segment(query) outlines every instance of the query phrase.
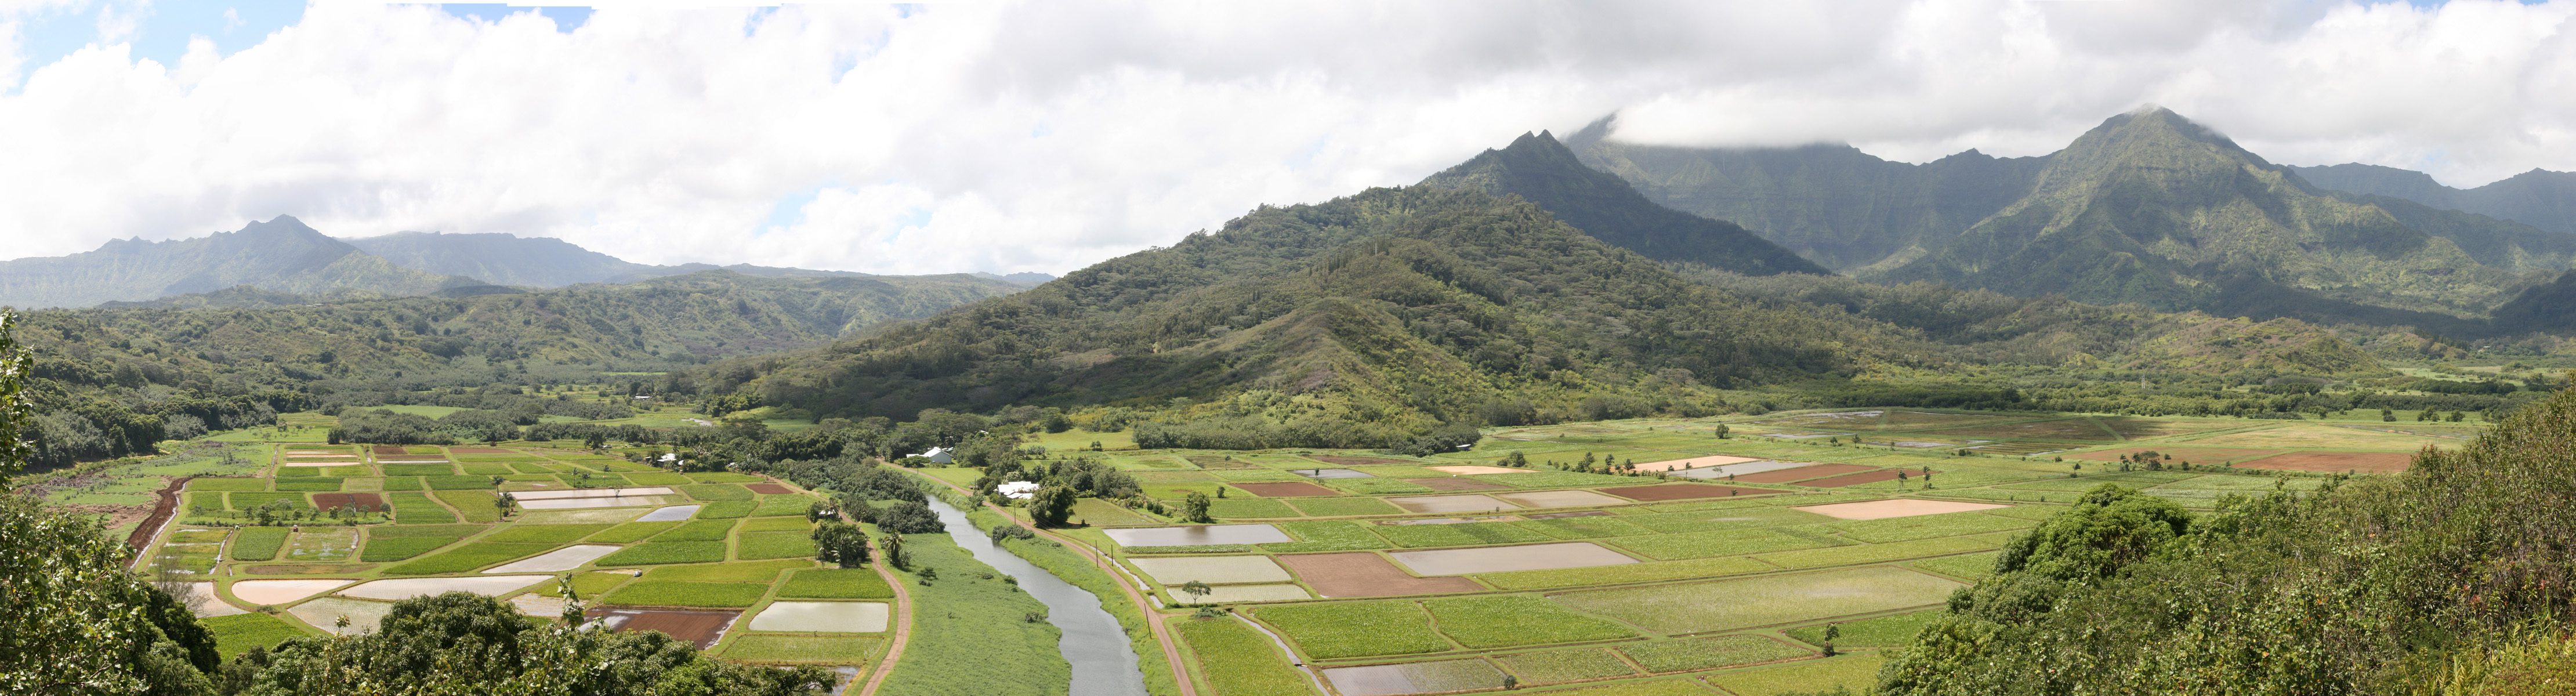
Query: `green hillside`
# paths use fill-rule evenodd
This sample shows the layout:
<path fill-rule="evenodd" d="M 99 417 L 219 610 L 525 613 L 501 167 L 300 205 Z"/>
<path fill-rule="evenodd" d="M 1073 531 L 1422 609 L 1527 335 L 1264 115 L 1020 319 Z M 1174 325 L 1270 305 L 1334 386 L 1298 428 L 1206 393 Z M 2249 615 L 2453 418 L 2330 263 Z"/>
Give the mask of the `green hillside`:
<path fill-rule="evenodd" d="M 2164 693 L 2288 694 L 2564 694 L 2576 652 L 2561 616 L 2575 598 L 2575 508 L 2568 505 L 2576 475 L 2576 393 L 2563 392 L 2510 418 L 2461 449 L 2426 449 L 2407 473 L 2336 480 L 2308 495 L 2274 487 L 2224 499 L 2204 514 L 2115 483 L 2094 487 L 2071 508 L 2005 546 L 1988 576 L 1949 598 L 1947 608 L 1879 671 L 1877 692 L 1891 696 L 1950 694 Z"/>
<path fill-rule="evenodd" d="M 560 287 L 574 284 L 629 280 L 655 267 L 631 263 L 553 238 L 522 238 L 507 234 L 448 234 L 417 232 L 403 232 L 375 237 L 345 239 L 348 244 L 398 265 L 446 275 L 466 276 L 499 285 L 533 287 Z"/>
<path fill-rule="evenodd" d="M 1552 215 L 1602 241 L 1661 261 L 1694 263 L 1750 275 L 1786 273 L 1825 274 L 1827 270 L 1736 225 L 1667 208 L 1646 199 L 1618 177 L 1587 167 L 1548 133 L 1525 134 L 1502 150 L 1488 150 L 1464 163 L 1425 179 L 1425 185 L 1481 190 L 1494 195 L 1517 195 L 1538 204 Z"/>
<path fill-rule="evenodd" d="M 134 240 L 113 241 L 96 250 L 75 255 L 0 261 L 0 305 L 25 308 L 90 306 L 112 301 L 145 301 L 172 295 L 209 292 L 248 284 L 272 292 L 333 300 L 424 295 L 446 288 L 483 284 L 475 279 L 438 274 L 400 266 L 319 233 L 292 217 L 283 216 L 264 222 L 254 222 L 239 231 L 192 239 L 161 242 Z"/>
<path fill-rule="evenodd" d="M 2325 196 L 2212 131 L 2159 108 L 2113 118 L 2050 158 L 2029 195 L 1980 222 L 1935 252 L 1882 274 L 1889 280 L 1930 280 L 2021 295 L 2060 293 L 2076 300 L 2101 303 L 2134 302 L 2157 308 L 2403 323 L 2411 314 L 2477 317 L 2534 281 L 2530 272 L 2564 268 L 2576 250 L 2576 238 L 2475 229 L 2416 229 L 2378 206 Z"/>
<path fill-rule="evenodd" d="M 1291 441 L 1378 444 L 1447 421 L 1518 422 L 1714 407 L 1712 389 L 1850 372 L 1881 355 L 1883 342 L 1853 325 L 1794 310 L 1761 308 L 1686 280 L 1639 254 L 1600 243 L 1527 202 L 1463 190 L 1419 187 L 1374 190 L 1321 204 L 1262 208 L 1215 232 L 1097 264 L 1035 289 L 803 355 L 718 368 L 700 388 L 715 394 L 743 390 L 764 402 L 827 414 L 904 416 L 932 407 L 982 411 L 1010 404 L 1171 404 L 1224 401 L 1224 415 L 1255 417 L 1297 433 Z"/>

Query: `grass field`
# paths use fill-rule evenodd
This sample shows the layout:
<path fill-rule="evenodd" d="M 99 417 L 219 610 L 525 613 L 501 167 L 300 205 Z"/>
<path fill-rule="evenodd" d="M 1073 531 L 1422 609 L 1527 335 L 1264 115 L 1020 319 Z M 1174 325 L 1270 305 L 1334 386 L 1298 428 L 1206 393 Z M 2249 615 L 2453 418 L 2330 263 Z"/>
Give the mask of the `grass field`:
<path fill-rule="evenodd" d="M 272 647 L 285 640 L 305 635 L 304 631 L 267 614 L 253 612 L 228 616 L 200 619 L 200 624 L 215 636 L 217 651 L 223 659 L 228 660 L 252 649 Z"/>
<path fill-rule="evenodd" d="M 1625 621 L 1650 630 L 1671 634 L 1692 633 L 1782 623 L 1935 604 L 1945 600 L 1958 583 L 1908 571 L 1882 567 L 1863 568 L 1680 585 L 1558 594 L 1549 598 L 1565 607 Z"/>
<path fill-rule="evenodd" d="M 1453 649 L 1431 626 L 1429 617 L 1410 600 L 1272 606 L 1259 609 L 1255 617 L 1272 626 L 1298 646 L 1301 651 L 1317 659 L 1397 655 L 1436 652 Z"/>
<path fill-rule="evenodd" d="M 603 566 L 626 565 L 647 565 L 720 562 L 725 559 L 726 547 L 723 541 L 653 541 L 626 547 L 598 560 L 597 564 Z"/>
<path fill-rule="evenodd" d="M 729 641 L 720 656 L 733 660 L 761 663 L 810 663 L 841 664 L 882 653 L 886 640 L 881 636 L 861 635 L 748 634 Z"/>
<path fill-rule="evenodd" d="M 1633 631 L 1615 622 L 1578 614 L 1536 597 L 1524 596 L 1490 596 L 1428 600 L 1423 605 L 1437 622 L 1438 631 L 1468 648 L 1493 648 L 1618 639 L 1636 636 Z"/>
<path fill-rule="evenodd" d="M 1497 658 L 1497 662 L 1520 679 L 1521 683 L 1539 685 L 1633 675 L 1638 673 L 1613 650 L 1596 648 L 1525 653 Z"/>
<path fill-rule="evenodd" d="M 1650 673 L 1665 673 L 1702 670 L 1812 656 L 1810 651 L 1777 640 L 1757 635 L 1729 635 L 1723 636 L 1658 641 L 1618 646 L 1619 650 Z"/>
<path fill-rule="evenodd" d="M 1045 606 L 1010 584 L 977 576 L 990 570 L 942 535 L 908 535 L 906 546 L 916 568 L 940 568 L 939 579 L 923 585 L 916 574 L 902 573 L 914 603 L 914 620 L 907 650 L 887 678 L 880 693 L 940 696 L 1058 696 L 1070 679 L 1070 668 L 1056 648 L 1060 633 L 1052 624 L 1024 620 L 1034 612 L 1043 613 Z"/>
<path fill-rule="evenodd" d="M 1175 632 L 1194 656 L 1200 673 L 1219 696 L 1308 696 L 1316 693 L 1308 678 L 1286 662 L 1286 658 L 1268 637 L 1242 621 L 1230 617 L 1211 619 L 1180 619 L 1174 621 Z"/>
<path fill-rule="evenodd" d="M 819 568 L 794 571 L 778 588 L 777 596 L 783 599 L 893 599 L 893 591 L 873 568 Z"/>
<path fill-rule="evenodd" d="M 238 561 L 264 561 L 274 559 L 287 541 L 289 530 L 281 527 L 246 527 L 237 532 L 227 555 L 230 559 Z"/>

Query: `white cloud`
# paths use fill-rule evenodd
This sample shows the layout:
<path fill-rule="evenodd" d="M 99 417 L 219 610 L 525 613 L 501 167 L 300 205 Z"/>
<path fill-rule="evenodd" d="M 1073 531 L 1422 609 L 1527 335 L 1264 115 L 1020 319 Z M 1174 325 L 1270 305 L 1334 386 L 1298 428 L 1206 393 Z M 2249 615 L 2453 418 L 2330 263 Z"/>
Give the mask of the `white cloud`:
<path fill-rule="evenodd" d="M 340 236 L 416 229 L 551 235 L 642 262 L 737 262 L 890 272 L 1066 270 L 1214 226 L 1258 204 L 1314 201 L 1376 185 L 1408 183 L 1529 129 L 1571 127 L 1624 108 L 1622 138 L 1703 145 L 1850 141 L 1887 156 L 1920 161 L 1973 146 L 2004 155 L 2045 153 L 2110 115 L 2153 101 L 2209 123 L 2277 161 L 2305 164 L 2358 160 L 2428 169 L 2453 184 L 2476 184 L 2536 166 L 2576 170 L 2576 6 L 2459 2 L 2437 9 L 2304 3 L 1702 3 L 1586 5 L 1519 1 L 1391 3 L 941 4 L 905 17 L 891 8 L 793 6 L 769 11 L 606 9 L 569 33 L 532 14 L 482 24 L 423 7 L 318 3 L 299 24 L 229 56 L 195 45 L 172 67 L 136 59 L 115 41 L 15 71 L 22 88 L 0 102 L 0 257 L 72 253 L 113 237 L 191 237 L 286 212 Z M 768 223 L 774 207 L 810 195 L 785 224 Z"/>

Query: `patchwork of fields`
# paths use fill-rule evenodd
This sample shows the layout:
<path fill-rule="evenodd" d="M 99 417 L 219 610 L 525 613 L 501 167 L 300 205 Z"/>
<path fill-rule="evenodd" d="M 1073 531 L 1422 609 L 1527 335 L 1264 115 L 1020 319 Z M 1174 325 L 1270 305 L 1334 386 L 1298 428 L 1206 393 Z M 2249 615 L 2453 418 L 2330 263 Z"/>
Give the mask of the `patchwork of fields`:
<path fill-rule="evenodd" d="M 1885 649 L 1905 643 L 1953 591 L 1987 573 L 1999 548 L 2097 484 L 2120 483 L 2205 509 L 2223 496 L 2315 488 L 2327 473 L 2400 471 L 2412 450 L 2454 444 L 2469 430 L 2337 422 L 2127 418 L 1874 409 L 1693 420 L 1639 420 L 1500 429 L 1471 450 L 1421 459 L 1358 451 L 1138 451 L 1125 433 L 1059 433 L 1041 439 L 1052 449 L 1085 450 L 1134 476 L 1165 513 L 1082 499 L 1061 537 L 1093 548 L 1155 603 L 1198 693 L 1221 696 L 1409 694 L 1520 688 L 1559 696 L 1773 694 L 1866 684 Z M 737 661 L 876 667 L 901 630 L 913 630 L 912 647 L 885 687 L 890 694 L 963 675 L 998 625 L 1029 632 L 1012 640 L 1048 645 L 1053 629 L 1023 620 L 1028 602 L 939 539 L 921 538 L 918 553 L 954 567 L 945 581 L 898 574 L 915 602 L 943 602 L 933 615 L 905 614 L 877 569 L 828 569 L 815 561 L 804 514 L 814 494 L 758 475 L 670 472 L 608 456 L 541 445 L 402 447 L 240 441 L 156 467 L 198 476 L 179 492 L 179 512 L 146 551 L 144 569 L 180 581 L 228 655 L 299 634 L 369 631 L 396 598 L 460 589 L 505 599 L 531 617 L 561 616 L 571 592 L 593 620 L 621 630 L 661 630 Z M 1181 524 L 1170 514 L 1192 493 L 1211 495 L 1214 525 Z M 110 478 L 73 496 L 148 496 L 154 485 Z M 919 473 L 964 486 L 981 472 L 940 466 Z M 1825 626 L 1839 627 L 1838 656 L 1826 656 Z"/>
<path fill-rule="evenodd" d="M 887 642 L 894 591 L 874 568 L 832 569 L 815 561 L 806 510 L 814 495 L 761 477 L 727 472 L 677 473 L 577 450 L 536 447 L 353 446 L 287 442 L 255 446 L 259 462 L 187 481 L 176 518 L 147 553 L 143 571 L 187 581 L 188 601 L 217 633 L 227 656 L 303 633 L 372 631 L 395 599 L 459 590 L 505 599 L 531 617 L 558 618 L 577 597 L 591 618 L 617 630 L 661 630 L 729 659 L 759 663 L 816 663 L 871 668 Z M 505 493 L 517 502 L 507 513 L 496 501 Z"/>
<path fill-rule="evenodd" d="M 1334 693 L 1346 696 L 1490 690 L 1510 684 L 1551 694 L 1766 694 L 1861 686 L 1874 679 L 1880 650 L 1905 643 L 1953 591 L 1987 573 L 2000 546 L 2100 483 L 2120 483 L 2205 509 L 2226 495 L 2315 488 L 2323 472 L 2399 470 L 2412 449 L 2457 441 L 2338 423 L 1990 414 L 1884 409 L 1690 421 L 1646 420 L 1503 429 L 1469 451 L 1419 459 L 1360 452 L 1236 452 L 1108 451 L 1109 459 L 1169 505 L 1194 492 L 1214 496 L 1215 526 L 1176 525 L 1171 517 L 1090 500 L 1078 508 L 1070 537 L 1116 553 L 1130 577 L 1154 590 L 1204 692 L 1227 696 Z M 1183 617 L 1196 605 L 1226 605 L 1232 617 Z M 1839 625 L 1838 657 L 1826 656 L 1824 626 Z M 1576 471 L 1584 463 L 1620 465 L 1618 475 Z M 2154 466 L 2118 461 L 2155 451 Z"/>

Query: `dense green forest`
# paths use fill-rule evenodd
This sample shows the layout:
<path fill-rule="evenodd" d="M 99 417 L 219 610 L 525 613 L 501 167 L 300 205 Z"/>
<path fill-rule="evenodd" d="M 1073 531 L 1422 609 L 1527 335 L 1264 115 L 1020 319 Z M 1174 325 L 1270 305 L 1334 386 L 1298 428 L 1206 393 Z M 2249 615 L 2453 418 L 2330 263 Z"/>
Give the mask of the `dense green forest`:
<path fill-rule="evenodd" d="M 2234 693 L 2313 694 L 2562 694 L 2576 676 L 2576 644 L 2564 619 L 2576 605 L 2576 518 L 2567 501 L 2576 497 L 2576 393 L 2564 393 L 2507 419 L 2462 450 L 2425 450 L 2406 474 L 2346 480 L 2307 496 L 2281 491 L 2224 500 L 2215 511 L 2197 516 L 2163 500 L 2107 484 L 2084 495 L 2081 503 L 2007 546 L 1990 576 L 1952 596 L 1946 614 L 1888 662 L 1880 678 L 1884 694 Z"/>
<path fill-rule="evenodd" d="M 30 389 L 38 411 L 34 464 L 48 468 L 74 461 L 148 452 L 153 442 L 272 422 L 280 412 L 416 403 L 599 418 L 569 403 L 524 403 L 527 399 L 482 402 L 489 389 L 564 383 L 623 383 L 626 394 L 652 394 L 661 388 L 657 378 L 615 373 L 659 373 L 716 359 L 814 345 L 894 320 L 924 316 L 948 307 L 1017 290 L 1015 285 L 962 275 L 895 278 L 829 277 L 757 277 L 714 271 L 623 285 L 584 285 L 549 291 L 452 298 L 426 297 L 273 307 L 115 308 L 34 311 L 26 315 L 20 337 L 39 357 Z"/>

